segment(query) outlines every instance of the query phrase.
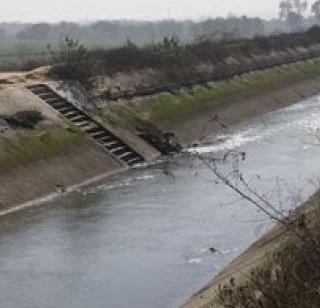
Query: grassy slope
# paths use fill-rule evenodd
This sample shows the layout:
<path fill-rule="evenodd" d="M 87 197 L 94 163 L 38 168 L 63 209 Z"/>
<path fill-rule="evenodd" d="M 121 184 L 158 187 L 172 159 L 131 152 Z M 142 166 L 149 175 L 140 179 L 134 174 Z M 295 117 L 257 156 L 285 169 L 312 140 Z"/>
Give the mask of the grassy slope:
<path fill-rule="evenodd" d="M 235 78 L 231 80 L 216 83 L 213 89 L 201 88 L 192 94 L 164 95 L 153 99 L 147 104 L 137 104 L 131 105 L 130 110 L 120 110 L 121 114 L 129 120 L 133 120 L 136 115 L 144 119 L 152 121 L 173 120 L 177 115 L 185 113 L 190 113 L 197 109 L 206 105 L 216 104 L 225 100 L 236 98 L 238 99 L 265 92 L 275 88 L 279 88 L 294 82 L 314 77 L 320 75 L 320 61 L 319 59 L 305 63 L 300 63 L 293 66 L 288 66 L 270 70 L 257 72 L 250 75 L 245 79 Z"/>

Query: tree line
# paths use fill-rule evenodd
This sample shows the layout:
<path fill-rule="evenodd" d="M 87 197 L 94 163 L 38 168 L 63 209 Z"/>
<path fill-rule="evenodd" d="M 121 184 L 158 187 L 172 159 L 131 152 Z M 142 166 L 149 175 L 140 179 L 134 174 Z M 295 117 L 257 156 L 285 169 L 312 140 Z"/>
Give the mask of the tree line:
<path fill-rule="evenodd" d="M 244 17 L 212 18 L 197 22 L 189 20 L 182 21 L 168 20 L 164 20 L 155 22 L 116 20 L 108 20 L 98 21 L 91 24 L 82 24 L 71 22 L 63 22 L 55 24 L 44 23 L 28 24 L 0 24 L 0 40 L 8 39 L 21 41 L 28 40 L 53 41 L 67 36 L 79 39 L 83 41 L 94 41 L 101 40 L 115 44 L 124 42 L 128 39 L 141 43 L 159 41 L 168 36 L 176 36 L 183 40 L 189 40 L 197 36 L 206 35 L 216 36 L 218 38 L 233 37 L 245 37 L 249 38 L 258 35 L 262 35 L 265 29 L 263 20 L 258 18 L 250 18 L 243 16 Z"/>
<path fill-rule="evenodd" d="M 260 18 L 255 18 L 230 16 L 226 18 L 209 18 L 199 21 L 186 20 L 182 21 L 170 20 L 166 20 L 150 22 L 144 21 L 116 20 L 102 20 L 88 24 L 84 24 L 72 22 L 62 22 L 54 24 L 46 23 L 45 22 L 32 24 L 14 23 L 0 23 L 0 39 L 3 44 L 6 41 L 43 41 L 50 42 L 59 40 L 62 37 L 70 37 L 86 41 L 103 42 L 114 46 L 129 39 L 139 44 L 161 41 L 165 37 L 175 36 L 184 42 L 203 35 L 214 37 L 215 39 L 238 38 L 249 38 L 277 33 L 304 30 L 315 24 L 320 23 L 320 0 L 313 1 L 303 0 L 281 0 L 279 4 L 279 18 L 267 21 Z"/>
<path fill-rule="evenodd" d="M 300 27 L 303 23 L 305 19 L 312 18 L 316 21 L 320 23 L 320 1 L 318 0 L 314 2 L 310 2 L 307 0 L 282 0 L 279 5 L 279 14 L 280 20 L 287 22 L 290 26 L 295 27 Z M 306 13 L 310 7 L 311 16 Z"/>

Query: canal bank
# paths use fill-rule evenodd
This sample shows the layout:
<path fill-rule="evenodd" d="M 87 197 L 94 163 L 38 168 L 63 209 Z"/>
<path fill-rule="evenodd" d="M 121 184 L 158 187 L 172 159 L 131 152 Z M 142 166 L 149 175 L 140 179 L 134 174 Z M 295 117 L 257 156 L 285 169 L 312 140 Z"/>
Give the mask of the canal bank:
<path fill-rule="evenodd" d="M 0 138 L 0 147 L 1 151 L 0 160 L 0 213 L 5 213 L 38 203 L 40 199 L 45 199 L 50 196 L 58 195 L 60 190 L 66 190 L 81 183 L 104 174 L 113 173 L 124 169 L 123 165 L 104 154 L 103 150 L 98 147 L 73 126 L 57 114 L 54 110 L 37 99 L 24 86 L 12 86 L 0 91 L 0 125 L 1 129 Z"/>
<path fill-rule="evenodd" d="M 143 129 L 150 124 L 165 132 L 174 133 L 182 145 L 186 147 L 193 143 L 204 142 L 207 138 L 220 132 L 226 128 L 252 118 L 289 105 L 320 92 L 320 62 L 318 59 L 253 73 L 214 84 L 208 89 L 196 87 L 193 94 L 168 94 L 131 101 L 108 102 L 96 109 L 91 110 L 104 124 L 121 134 L 123 139 L 146 157 L 156 157 L 153 152 L 139 136 L 141 132 L 139 126 Z M 6 130 L 1 135 L 1 148 L 2 152 L 0 169 L 1 193 L 0 201 L 2 215 L 27 206 L 36 204 L 50 196 L 60 195 L 56 188 L 61 186 L 68 191 L 114 173 L 121 172 L 127 168 L 82 134 L 74 130 L 74 126 L 60 116 L 51 108 L 33 96 L 23 85 L 32 82 L 26 77 L 21 79 L 18 86 L 3 87 L 0 93 L 0 113 L 8 116 L 20 111 L 37 110 L 44 116 L 44 120 L 33 130 L 20 128 Z"/>
<path fill-rule="evenodd" d="M 117 127 L 129 128 L 137 133 L 144 131 L 145 127 L 154 126 L 162 131 L 174 133 L 182 145 L 186 147 L 197 141 L 203 141 L 206 137 L 217 133 L 226 127 L 240 123 L 249 119 L 298 102 L 303 99 L 317 94 L 320 90 L 320 59 L 315 59 L 309 61 L 290 64 L 238 76 L 224 81 L 211 83 L 207 86 L 195 86 L 191 92 L 186 89 L 181 89 L 179 93 L 164 93 L 144 98 L 137 98 L 129 101 L 121 100 L 114 102 L 107 102 L 99 108 L 99 116 L 107 121 L 111 121 Z"/>
<path fill-rule="evenodd" d="M 272 273 L 275 267 L 280 266 L 274 256 L 281 253 L 293 243 L 298 246 L 301 239 L 296 237 L 296 231 L 278 224 L 261 237 L 244 252 L 236 258 L 228 265 L 210 282 L 193 295 L 181 308 L 224 308 L 228 305 L 222 305 L 219 296 L 223 287 L 234 287 L 234 290 L 240 290 L 242 286 L 247 286 L 252 289 L 247 293 L 256 292 L 252 284 L 252 279 L 251 272 L 259 270 L 263 270 L 267 273 Z M 319 217 L 318 212 L 320 197 L 320 192 L 318 191 L 305 202 L 297 208 L 294 212 L 299 217 L 306 217 L 309 224 L 307 227 L 309 232 L 313 232 L 314 225 L 317 225 Z M 291 284 L 295 284 L 295 277 L 286 277 L 287 286 Z M 273 282 L 274 288 L 278 288 L 278 283 L 275 278 Z M 290 255 L 292 260 L 294 255 Z M 302 303 L 304 298 L 300 298 Z M 234 285 L 229 283 L 233 281 Z M 303 278 L 307 280 L 307 276 Z M 305 239 L 302 240 L 302 244 L 305 240 Z"/>

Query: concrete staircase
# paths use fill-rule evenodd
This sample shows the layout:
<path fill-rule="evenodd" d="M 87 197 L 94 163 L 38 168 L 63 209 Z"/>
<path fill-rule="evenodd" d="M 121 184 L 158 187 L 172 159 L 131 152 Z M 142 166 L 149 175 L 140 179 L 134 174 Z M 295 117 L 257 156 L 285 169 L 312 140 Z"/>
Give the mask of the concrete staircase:
<path fill-rule="evenodd" d="M 56 110 L 102 147 L 110 154 L 126 164 L 132 166 L 145 162 L 144 158 L 100 124 L 93 119 L 85 112 L 58 94 L 45 84 L 35 84 L 27 87 L 32 93 Z"/>

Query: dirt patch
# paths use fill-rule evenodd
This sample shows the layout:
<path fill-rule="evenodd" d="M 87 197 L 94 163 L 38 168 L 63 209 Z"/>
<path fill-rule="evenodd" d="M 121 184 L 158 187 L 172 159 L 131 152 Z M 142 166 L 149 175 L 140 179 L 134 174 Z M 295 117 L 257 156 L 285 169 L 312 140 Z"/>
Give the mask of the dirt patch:
<path fill-rule="evenodd" d="M 38 81 L 38 82 L 48 80 L 48 73 L 50 69 L 50 67 L 41 67 L 39 68 L 29 72 L 0 72 L 0 89 L 4 89 L 9 85 L 19 85 L 31 83 Z"/>

